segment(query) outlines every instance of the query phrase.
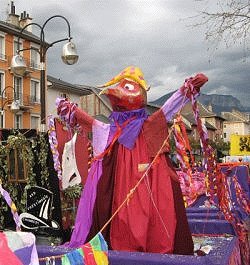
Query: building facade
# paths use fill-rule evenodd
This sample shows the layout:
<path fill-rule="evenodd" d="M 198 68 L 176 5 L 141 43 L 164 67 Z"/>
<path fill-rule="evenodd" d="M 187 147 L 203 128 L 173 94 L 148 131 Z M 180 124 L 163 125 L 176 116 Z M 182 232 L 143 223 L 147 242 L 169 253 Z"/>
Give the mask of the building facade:
<path fill-rule="evenodd" d="M 40 87 L 39 54 L 36 50 L 39 46 L 40 42 L 38 37 L 33 34 L 30 27 L 27 27 L 27 31 L 23 31 L 22 38 L 19 37 L 20 32 L 23 27 L 31 22 L 31 19 L 25 11 L 20 16 L 15 14 L 15 7 L 12 2 L 10 13 L 6 22 L 0 20 L 0 100 L 1 111 L 0 120 L 1 128 L 16 129 L 37 128 L 40 123 Z M 12 72 L 10 67 L 12 58 L 16 53 L 19 48 L 19 50 L 26 49 L 21 52 L 26 62 L 28 67 L 24 75 L 22 76 L 17 75 Z M 18 111 L 12 112 L 12 102 L 18 103 Z"/>
<path fill-rule="evenodd" d="M 207 108 L 199 102 L 197 103 L 200 117 L 207 130 L 209 140 L 216 142 L 217 141 L 223 140 L 223 123 L 225 119 L 222 117 L 213 112 L 212 109 Z M 199 139 L 199 135 L 197 134 L 196 127 L 196 123 L 194 119 L 194 116 L 191 103 L 187 103 L 183 108 L 181 112 L 181 114 L 189 120 L 193 126 L 192 135 L 193 133 L 194 140 L 198 140 Z"/>
<path fill-rule="evenodd" d="M 92 93 L 92 89 L 88 86 L 84 86 L 74 85 L 65 81 L 56 78 L 49 75 L 47 75 L 47 95 L 46 105 L 47 115 L 50 115 L 57 116 L 56 105 L 56 99 L 59 98 L 66 98 L 70 99 L 68 100 L 77 104 L 82 108 L 82 98 L 87 97 Z"/>
<path fill-rule="evenodd" d="M 250 123 L 249 114 L 245 114 L 236 110 L 231 111 L 233 112 L 222 112 L 222 116 L 226 119 L 225 120 L 223 124 L 223 135 L 224 141 L 225 141 L 229 142 L 230 140 L 231 135 L 235 134 L 238 135 L 250 135 Z"/>

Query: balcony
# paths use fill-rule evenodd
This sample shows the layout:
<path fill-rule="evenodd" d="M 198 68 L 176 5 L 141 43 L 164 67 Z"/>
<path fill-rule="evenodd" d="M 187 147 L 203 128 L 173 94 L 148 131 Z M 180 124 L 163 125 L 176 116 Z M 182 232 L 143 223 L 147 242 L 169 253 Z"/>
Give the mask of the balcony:
<path fill-rule="evenodd" d="M 16 93 L 16 100 L 19 102 L 20 106 L 20 110 L 26 112 L 24 111 L 28 111 L 32 109 L 33 109 L 35 104 L 40 104 L 40 99 L 33 96 L 28 95 L 19 93 Z M 4 97 L 4 101 L 9 103 L 6 104 L 9 106 L 14 100 L 14 98 L 13 93 L 6 93 Z"/>

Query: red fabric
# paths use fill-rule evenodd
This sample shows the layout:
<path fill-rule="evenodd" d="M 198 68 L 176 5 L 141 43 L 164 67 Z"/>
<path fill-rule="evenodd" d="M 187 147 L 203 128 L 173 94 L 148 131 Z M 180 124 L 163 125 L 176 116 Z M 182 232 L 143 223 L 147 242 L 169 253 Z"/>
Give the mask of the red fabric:
<path fill-rule="evenodd" d="M 81 176 L 81 181 L 84 186 L 87 177 L 88 171 L 88 141 L 89 141 L 86 134 L 82 130 L 77 136 L 75 145 L 76 161 L 78 170 Z M 57 147 L 59 154 L 59 160 L 62 164 L 62 156 L 64 148 L 66 142 L 70 141 L 73 136 L 73 132 L 70 131 L 60 120 L 56 119 L 55 118 L 56 137 L 57 135 L 58 147 Z"/>
<path fill-rule="evenodd" d="M 0 265 L 7 265 L 5 264 L 12 265 L 22 265 L 22 263 L 17 257 L 11 250 L 8 246 L 7 240 L 4 234 L 2 233 L 0 233 Z"/>
<path fill-rule="evenodd" d="M 127 206 L 122 208 L 116 217 L 112 220 L 110 235 L 112 248 L 116 250 L 141 251 L 146 252 L 169 253 L 173 253 L 176 220 L 175 216 L 173 196 L 171 184 L 171 180 L 166 163 L 165 156 L 161 155 L 156 165 L 151 169 L 148 177 L 137 188 Z M 134 149 L 131 151 L 125 148 L 121 144 L 119 147 L 115 178 L 115 184 L 113 204 L 113 212 L 119 207 L 129 193 L 130 189 L 134 187 L 145 171 L 141 172 L 138 171 L 138 165 L 151 163 L 147 153 L 147 147 L 142 134 L 138 137 Z M 153 199 L 156 207 L 155 209 L 150 196 L 150 192 L 152 192 Z M 161 218 L 162 218 L 166 228 L 168 232 L 167 233 L 162 223 Z M 128 163 L 131 166 L 127 167 Z"/>
<path fill-rule="evenodd" d="M 168 135 L 168 128 L 166 123 L 166 119 L 162 111 L 160 110 L 159 110 L 154 113 L 144 122 L 143 127 L 143 134 L 145 138 L 147 145 L 148 152 L 150 157 L 155 157 L 157 153 L 160 149 L 165 139 L 167 139 Z M 162 150 L 161 154 L 162 153 L 169 151 L 169 144 L 167 143 Z"/>
<path fill-rule="evenodd" d="M 82 247 L 82 248 L 84 255 L 84 264 L 93 265 L 97 265 L 96 261 L 95 260 L 93 252 L 92 247 L 88 242 L 86 245 L 85 243 Z"/>
<path fill-rule="evenodd" d="M 173 191 L 174 203 L 175 210 L 177 223 L 176 226 L 174 244 L 174 249 L 173 253 L 176 254 L 185 255 L 189 255 L 193 254 L 194 245 L 193 242 L 191 232 L 189 228 L 188 220 L 186 214 L 186 210 L 184 206 L 184 203 L 181 188 L 179 183 L 177 179 L 178 177 L 169 158 L 167 158 L 166 161 L 169 167 L 169 170 L 172 177 L 171 178 L 171 183 Z"/>
<path fill-rule="evenodd" d="M 195 77 L 191 77 L 189 80 L 189 84 L 193 84 L 192 85 L 197 93 L 199 93 L 201 87 L 208 81 L 208 77 L 206 76 L 202 73 L 198 73 Z M 186 94 L 187 87 L 186 88 L 184 84 L 181 88 L 182 93 L 187 95 L 186 96 L 190 98 L 191 97 L 191 93 L 190 88 L 189 86 L 188 90 Z M 191 92 L 194 93 L 194 92 L 195 91 Z"/>
<path fill-rule="evenodd" d="M 55 118 L 55 123 L 56 135 L 58 143 L 58 147 L 57 147 L 59 154 L 59 158 L 60 164 L 62 161 L 62 156 L 64 148 L 65 143 L 69 141 L 71 139 L 72 135 L 72 134 L 67 128 L 60 120 L 56 119 Z"/>
<path fill-rule="evenodd" d="M 77 136 L 75 146 L 75 154 L 77 167 L 79 172 L 81 176 L 81 181 L 83 185 L 85 184 L 88 172 L 88 162 L 89 158 L 88 147 L 88 143 L 89 141 L 85 133 L 79 133 Z"/>
<path fill-rule="evenodd" d="M 94 121 L 94 118 L 92 117 L 82 110 L 78 108 L 75 111 L 75 117 L 77 117 L 77 124 L 80 124 L 82 128 L 83 131 L 87 132 L 91 132 L 92 130 L 92 125 Z"/>

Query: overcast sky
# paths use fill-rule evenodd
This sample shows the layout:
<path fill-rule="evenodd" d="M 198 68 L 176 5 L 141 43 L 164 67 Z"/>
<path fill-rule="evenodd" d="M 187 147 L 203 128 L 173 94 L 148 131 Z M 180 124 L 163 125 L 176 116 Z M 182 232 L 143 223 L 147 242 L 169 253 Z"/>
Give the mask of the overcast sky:
<path fill-rule="evenodd" d="M 77 46 L 79 57 L 77 64 L 70 66 L 63 64 L 60 58 L 62 43 L 57 44 L 49 49 L 47 53 L 48 61 L 48 74 L 70 83 L 94 86 L 105 83 L 129 65 L 135 65 L 140 67 L 148 84 L 152 86 L 148 95 L 149 101 L 155 100 L 161 96 L 179 88 L 182 84 L 185 78 L 200 72 L 205 73 L 209 79 L 202 92 L 206 94 L 223 94 L 232 95 L 240 99 L 243 105 L 250 106 L 250 63 L 249 56 L 239 44 L 226 49 L 222 44 L 217 50 L 211 49 L 211 44 L 205 40 L 205 29 L 189 27 L 196 21 L 188 18 L 195 15 L 200 11 L 208 7 L 212 10 L 216 10 L 216 0 L 199 1 L 195 0 L 140 0 L 52 0 L 40 1 L 28 0 L 15 0 L 16 14 L 26 11 L 32 17 L 33 21 L 41 25 L 50 17 L 54 15 L 64 15 L 70 23 L 73 41 Z M 67 24 L 61 19 L 53 19 L 46 25 L 45 32 L 46 41 L 51 42 L 67 36 Z M 1 0 L 1 20 L 5 20 L 8 7 L 9 0 Z"/>

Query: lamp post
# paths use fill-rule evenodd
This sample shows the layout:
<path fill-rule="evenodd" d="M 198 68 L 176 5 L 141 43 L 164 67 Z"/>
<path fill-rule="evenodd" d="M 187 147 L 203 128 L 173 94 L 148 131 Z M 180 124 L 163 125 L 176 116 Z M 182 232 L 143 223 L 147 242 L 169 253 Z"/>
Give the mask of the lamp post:
<path fill-rule="evenodd" d="M 41 113 L 41 129 L 40 127 L 41 132 L 46 132 L 46 104 L 45 100 L 46 92 L 46 71 L 45 67 L 46 55 L 47 50 L 55 44 L 64 41 L 69 41 L 63 46 L 62 55 L 62 59 L 65 64 L 71 65 L 77 63 L 78 57 L 75 44 L 70 40 L 72 39 L 70 29 L 70 25 L 68 21 L 64 16 L 58 15 L 54 15 L 46 20 L 42 26 L 36 23 L 30 23 L 23 27 L 18 38 L 18 46 L 17 55 L 13 56 L 11 63 L 11 70 L 16 74 L 20 75 L 24 75 L 27 67 L 23 57 L 20 54 L 21 51 L 34 49 L 40 54 L 40 91 Z M 68 37 L 61 39 L 55 41 L 51 43 L 47 43 L 45 40 L 45 33 L 44 29 L 48 22 L 55 18 L 59 18 L 64 19 L 66 23 L 68 28 Z M 37 49 L 33 47 L 24 49 L 20 49 L 20 45 L 19 40 L 22 35 L 24 30 L 30 25 L 34 25 L 40 28 L 40 47 L 41 48 Z"/>
<path fill-rule="evenodd" d="M 15 113 L 19 111 L 20 109 L 20 105 L 17 99 L 16 98 L 16 93 L 15 88 L 11 86 L 8 86 L 4 88 L 1 92 L 1 109 L 0 113 L 1 117 L 1 128 L 3 128 L 3 121 L 4 107 L 8 102 L 9 104 L 8 98 L 5 102 L 4 104 L 3 100 L 4 101 L 3 97 L 4 93 L 6 90 L 6 89 L 11 88 L 14 92 L 14 100 L 12 102 L 10 107 L 11 111 Z"/>

